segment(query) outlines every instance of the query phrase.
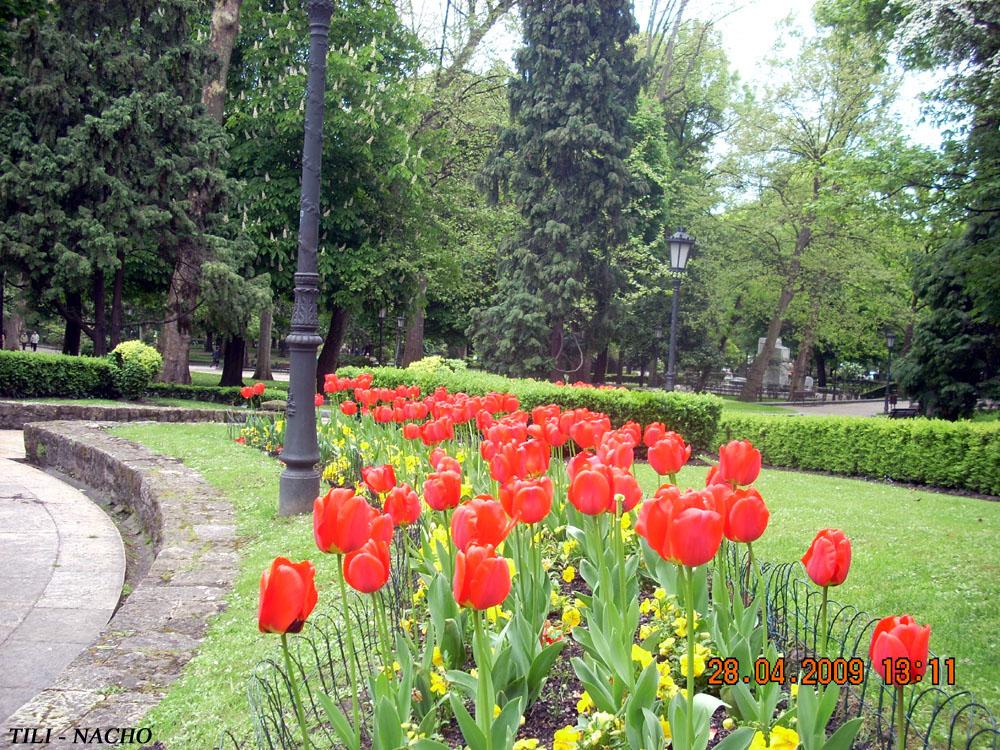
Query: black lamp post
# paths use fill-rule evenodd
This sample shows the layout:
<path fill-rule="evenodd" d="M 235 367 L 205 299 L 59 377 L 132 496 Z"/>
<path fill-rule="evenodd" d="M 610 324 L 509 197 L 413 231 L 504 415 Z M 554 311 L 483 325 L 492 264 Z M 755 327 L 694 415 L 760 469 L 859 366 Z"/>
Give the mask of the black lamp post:
<path fill-rule="evenodd" d="M 667 391 L 671 391 L 675 388 L 676 376 L 676 344 L 678 311 L 681 280 L 689 259 L 690 253 L 695 240 L 686 233 L 682 227 L 668 238 L 669 244 L 671 264 L 670 269 L 673 275 L 673 288 L 666 382 L 665 387 Z"/>
<path fill-rule="evenodd" d="M 395 363 L 396 368 L 400 366 L 402 358 L 402 336 L 405 323 L 405 316 L 398 316 L 396 320 L 397 327 L 396 336 Z"/>
<path fill-rule="evenodd" d="M 333 8 L 332 0 L 304 0 L 310 24 L 310 44 L 307 86 L 300 206 L 300 222 L 291 331 L 286 341 L 290 352 L 290 381 L 286 415 L 286 430 L 281 459 L 285 466 L 279 485 L 279 516 L 310 512 L 315 498 L 319 494 L 320 478 L 316 465 L 319 459 L 314 398 L 316 383 L 317 350 L 322 341 L 317 332 L 318 261 L 319 203 L 326 62 L 329 26 Z"/>
<path fill-rule="evenodd" d="M 885 332 L 886 345 L 888 353 L 887 362 L 887 367 L 884 406 L 884 413 L 889 414 L 891 379 L 891 372 L 892 354 L 896 340 L 896 333 L 891 329 L 886 327 Z"/>
<path fill-rule="evenodd" d="M 384 345 L 384 337 L 383 339 L 384 324 L 387 312 L 386 307 L 381 307 L 378 314 L 379 320 L 379 334 L 378 355 L 377 360 L 379 365 L 383 365 Z"/>

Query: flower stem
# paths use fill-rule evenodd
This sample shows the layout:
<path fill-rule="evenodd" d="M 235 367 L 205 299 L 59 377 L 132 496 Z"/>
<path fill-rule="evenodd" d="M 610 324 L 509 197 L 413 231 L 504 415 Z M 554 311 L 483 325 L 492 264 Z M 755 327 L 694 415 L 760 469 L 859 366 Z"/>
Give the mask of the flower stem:
<path fill-rule="evenodd" d="M 354 643 L 353 628 L 348 603 L 348 598 L 343 570 L 343 555 L 338 555 L 339 560 L 338 569 L 340 573 L 338 577 L 342 609 L 344 614 L 344 623 L 346 631 L 348 671 L 351 688 L 353 727 L 355 732 L 360 734 L 359 700 L 356 670 L 356 651 Z"/>
<path fill-rule="evenodd" d="M 822 596 L 819 615 L 819 625 L 822 629 L 821 633 L 820 646 L 818 656 L 825 657 L 827 651 L 829 630 L 827 620 L 828 586 L 824 586 L 822 590 Z"/>
<path fill-rule="evenodd" d="M 758 604 L 760 609 L 760 616 L 763 638 L 762 642 L 764 652 L 767 648 L 768 636 L 768 625 L 766 617 L 766 597 L 762 580 L 762 575 L 760 570 L 754 561 L 752 547 L 752 543 L 748 543 L 748 564 L 752 568 L 754 575 L 754 597 Z"/>
<path fill-rule="evenodd" d="M 904 685 L 900 684 L 896 686 L 896 702 L 897 744 L 895 750 L 905 750 L 906 736 L 906 721 L 904 713 Z"/>
<path fill-rule="evenodd" d="M 291 690 L 294 706 L 302 737 L 303 745 L 304 750 L 310 750 L 311 746 L 309 735 L 305 719 L 303 706 L 298 686 L 298 682 L 294 672 L 289 652 L 286 633 L 281 633 L 281 644 L 287 676 Z"/>
<path fill-rule="evenodd" d="M 491 672 L 492 668 L 490 648 L 485 636 L 482 621 L 482 612 L 473 609 L 474 637 L 479 643 L 479 655 L 483 663 L 477 662 L 478 675 L 477 679 L 478 697 L 478 704 L 476 714 L 477 721 L 485 737 L 487 750 L 492 750 L 493 699 L 489 687 L 492 677 Z"/>
<path fill-rule="evenodd" d="M 693 726 L 694 704 L 694 681 L 695 619 L 694 596 L 695 591 L 694 578 L 694 570 L 686 566 L 682 568 L 685 577 L 687 600 L 687 695 L 688 709 L 686 713 L 687 737 L 689 745 L 694 747 L 694 730 Z"/>

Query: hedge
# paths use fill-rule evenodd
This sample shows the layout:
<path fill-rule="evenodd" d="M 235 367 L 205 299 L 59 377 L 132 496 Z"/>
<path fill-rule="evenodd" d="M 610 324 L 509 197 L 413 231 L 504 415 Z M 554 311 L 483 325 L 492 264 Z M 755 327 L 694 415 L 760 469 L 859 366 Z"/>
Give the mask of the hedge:
<path fill-rule="evenodd" d="M 893 420 L 873 418 L 740 415 L 726 417 L 721 421 L 719 442 L 735 439 L 748 439 L 761 450 L 764 463 L 772 466 L 827 471 L 835 473 L 918 483 L 947 488 L 957 488 L 1000 496 L 1000 423 L 951 422 L 924 418 Z"/>
<path fill-rule="evenodd" d="M 493 391 L 510 393 L 518 397 L 523 408 L 530 409 L 534 406 L 555 403 L 564 408 L 586 408 L 608 414 L 615 426 L 633 420 L 642 424 L 659 421 L 681 434 L 697 450 L 713 449 L 723 402 L 716 396 L 619 389 L 581 388 L 528 379 L 515 379 L 478 371 L 468 370 L 452 372 L 443 370 L 431 373 L 395 368 L 361 368 L 345 367 L 338 370 L 339 376 L 352 377 L 361 372 L 373 372 L 375 387 L 394 387 L 401 384 L 420 386 L 425 393 L 443 385 L 451 392 L 462 392 L 472 395 L 483 395 Z"/>
<path fill-rule="evenodd" d="M 57 397 L 74 398 L 110 398 L 116 395 L 113 378 L 115 369 L 107 359 L 79 356 L 1 350 L 0 355 L 0 396 L 19 398 Z"/>
<path fill-rule="evenodd" d="M 169 383 L 151 383 L 147 388 L 147 395 L 163 398 L 171 398 L 209 402 L 234 405 L 243 405 L 245 401 L 240 394 L 241 387 L 204 386 Z M 287 390 L 269 388 L 264 391 L 263 400 L 286 400 L 288 395 Z"/>

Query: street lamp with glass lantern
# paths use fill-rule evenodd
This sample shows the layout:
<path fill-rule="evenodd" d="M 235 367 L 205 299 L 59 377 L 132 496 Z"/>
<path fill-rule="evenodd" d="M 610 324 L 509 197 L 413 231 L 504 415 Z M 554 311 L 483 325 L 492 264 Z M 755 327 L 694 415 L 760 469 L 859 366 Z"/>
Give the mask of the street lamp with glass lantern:
<path fill-rule="evenodd" d="M 887 367 L 885 393 L 884 402 L 884 413 L 888 414 L 890 402 L 891 376 L 892 355 L 896 341 L 896 334 L 892 329 L 887 327 L 884 332 L 888 354 L 887 361 Z"/>
<path fill-rule="evenodd" d="M 672 298 L 667 370 L 665 387 L 667 391 L 673 391 L 676 381 L 676 341 L 680 286 L 695 240 L 685 232 L 684 228 L 680 228 L 668 238 L 671 265 L 670 270 L 673 276 L 673 293 Z"/>
<path fill-rule="evenodd" d="M 319 492 L 320 474 L 316 467 L 320 457 L 318 446 L 315 403 L 317 350 L 322 341 L 318 334 L 318 258 L 320 183 L 326 67 L 329 28 L 333 7 L 332 0 L 304 0 L 309 19 L 310 36 L 300 203 L 300 220 L 291 331 L 287 339 L 290 363 L 285 435 L 280 460 L 286 465 L 279 479 L 279 516 L 310 512 Z"/>

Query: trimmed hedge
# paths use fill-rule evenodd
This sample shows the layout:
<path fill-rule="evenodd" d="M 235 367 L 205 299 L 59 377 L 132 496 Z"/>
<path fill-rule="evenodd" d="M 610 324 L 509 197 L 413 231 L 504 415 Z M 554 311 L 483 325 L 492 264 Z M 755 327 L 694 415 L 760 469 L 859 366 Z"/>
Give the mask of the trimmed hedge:
<path fill-rule="evenodd" d="M 1000 423 L 969 423 L 920 418 L 897 420 L 872 418 L 741 415 L 726 417 L 721 421 L 719 443 L 734 439 L 748 439 L 761 451 L 764 463 L 774 466 L 829 471 L 834 473 L 888 479 L 1000 495 Z"/>
<path fill-rule="evenodd" d="M 147 388 L 147 395 L 163 398 L 171 398 L 201 401 L 239 406 L 245 403 L 240 393 L 241 387 L 200 386 L 169 383 L 151 383 Z M 263 400 L 285 400 L 288 395 L 286 390 L 269 388 L 264 391 Z"/>
<path fill-rule="evenodd" d="M 57 397 L 74 398 L 110 398 L 117 396 L 114 381 L 114 368 L 108 359 L 79 356 L 9 351 L 0 351 L 0 396 L 18 398 Z"/>
<path fill-rule="evenodd" d="M 373 372 L 375 386 L 391 388 L 401 384 L 420 386 L 425 393 L 443 385 L 451 392 L 462 392 L 472 395 L 484 395 L 493 391 L 510 393 L 518 397 L 523 408 L 531 410 L 534 406 L 555 403 L 564 408 L 585 408 L 606 413 L 617 426 L 631 419 L 644 425 L 650 422 L 659 421 L 681 434 L 697 451 L 714 448 L 723 401 L 711 395 L 613 389 L 581 388 L 528 379 L 515 379 L 473 370 L 452 372 L 440 371 L 429 373 L 397 368 L 361 368 L 345 367 L 338 370 L 339 376 L 352 377 L 362 372 Z"/>

